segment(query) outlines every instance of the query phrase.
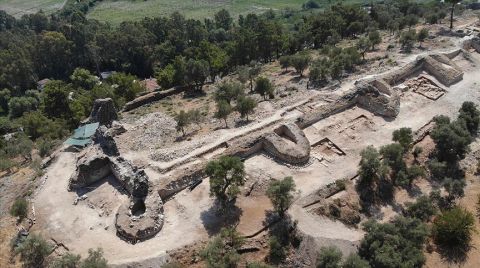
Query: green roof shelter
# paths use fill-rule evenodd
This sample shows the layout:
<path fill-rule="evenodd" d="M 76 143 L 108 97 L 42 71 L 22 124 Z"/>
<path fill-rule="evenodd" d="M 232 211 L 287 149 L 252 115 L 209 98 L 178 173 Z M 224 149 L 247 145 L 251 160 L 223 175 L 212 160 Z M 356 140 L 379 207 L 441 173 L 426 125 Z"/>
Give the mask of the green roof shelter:
<path fill-rule="evenodd" d="M 74 129 L 74 133 L 70 138 L 65 141 L 65 144 L 73 146 L 82 147 L 84 147 L 91 143 L 92 139 L 92 137 L 99 126 L 99 123 L 91 123 L 93 124 L 88 124 L 78 127 L 75 131 Z"/>

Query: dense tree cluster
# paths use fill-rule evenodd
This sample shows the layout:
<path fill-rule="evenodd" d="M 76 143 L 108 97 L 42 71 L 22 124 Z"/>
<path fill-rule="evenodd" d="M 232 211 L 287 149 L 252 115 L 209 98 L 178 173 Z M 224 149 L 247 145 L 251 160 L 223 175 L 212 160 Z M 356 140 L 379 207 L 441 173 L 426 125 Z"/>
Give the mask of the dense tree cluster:
<path fill-rule="evenodd" d="M 107 260 L 103 256 L 103 250 L 99 248 L 95 250 L 89 249 L 87 257 L 82 260 L 81 256 L 71 253 L 67 253 L 59 257 L 54 257 L 56 258 L 48 257 L 52 254 L 54 247 L 42 237 L 36 234 L 31 234 L 26 238 L 20 237 L 14 241 L 13 248 L 14 253 L 19 255 L 24 268 L 108 268 Z"/>
<path fill-rule="evenodd" d="M 260 62 L 269 62 L 283 56 L 282 65 L 287 68 L 292 65 L 301 76 L 310 65 L 310 80 L 317 83 L 341 77 L 344 71 L 351 72 L 360 61 L 360 56 L 380 42 L 381 36 L 377 29 L 399 30 L 413 25 L 421 18 L 429 18 L 433 23 L 432 14 L 440 18 L 445 17 L 445 4 L 421 4 L 411 1 L 387 1 L 369 4 L 370 13 L 364 6 L 352 4 L 331 4 L 320 10 L 314 0 L 304 4 L 304 10 L 295 11 L 291 10 L 244 15 L 234 18 L 225 10 L 218 11 L 213 17 L 202 20 L 188 19 L 176 12 L 167 17 L 146 18 L 139 21 L 124 22 L 116 27 L 86 18 L 87 13 L 97 0 L 83 1 L 68 1 L 62 10 L 48 15 L 42 12 L 26 15 L 17 19 L 0 10 L 0 114 L 0 130 L 2 134 L 15 132 L 21 128 L 28 130 L 26 134 L 32 141 L 41 140 L 46 155 L 52 141 L 62 138 L 89 114 L 93 99 L 109 97 L 113 98 L 118 109 L 144 90 L 139 82 L 143 78 L 156 76 L 162 89 L 178 86 L 200 91 L 205 84 L 230 73 L 237 72 L 240 82 L 250 85 L 250 91 L 256 90 L 265 97 L 273 97 L 273 88 L 263 79 L 257 79 L 261 70 Z M 248 117 L 256 106 L 252 98 L 236 96 L 236 107 L 229 106 L 223 102 L 218 103 L 217 118 L 225 119 L 234 110 L 238 111 L 243 119 Z M 364 34 L 357 47 L 340 49 L 333 46 L 343 38 L 355 38 Z M 311 57 L 303 51 L 311 48 L 324 48 L 323 57 L 311 63 Z M 10 168 L 12 154 L 0 151 L 0 168 L 4 170 Z M 113 75 L 101 82 L 98 78 L 103 71 L 116 71 Z M 44 79 L 51 79 L 37 90 L 37 82 Z M 26 141 L 20 134 L 13 138 L 20 141 Z"/>
<path fill-rule="evenodd" d="M 364 224 L 364 228 L 366 232 L 365 236 L 360 245 L 359 250 L 359 255 L 369 262 L 372 267 L 421 267 L 426 262 L 422 250 L 428 234 L 427 226 L 419 220 L 410 218 L 397 217 L 390 223 L 379 223 L 372 220 Z"/>

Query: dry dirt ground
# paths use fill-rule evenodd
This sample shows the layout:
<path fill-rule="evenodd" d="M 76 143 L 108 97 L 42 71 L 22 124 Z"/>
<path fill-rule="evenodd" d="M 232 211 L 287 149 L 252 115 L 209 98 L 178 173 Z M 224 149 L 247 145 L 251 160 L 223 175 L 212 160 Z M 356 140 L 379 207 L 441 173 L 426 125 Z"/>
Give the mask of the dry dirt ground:
<path fill-rule="evenodd" d="M 314 108 L 325 105 L 351 88 L 356 80 L 377 75 L 409 62 L 419 55 L 435 52 L 447 52 L 458 48 L 462 42 L 461 38 L 438 36 L 422 44 L 427 49 L 416 49 L 409 55 L 398 53 L 398 48 L 387 52 L 388 37 L 377 51 L 368 55 L 372 60 L 358 72 L 345 79 L 333 90 L 307 90 L 305 81 L 292 72 L 284 73 L 275 62 L 264 67 L 264 74 L 274 80 L 278 97 L 271 101 L 261 102 L 250 122 L 246 123 L 237 119 L 238 114 L 229 118 L 229 128 L 223 128 L 223 122 L 211 118 L 214 110 L 211 98 L 215 86 L 206 87 L 206 96 L 196 99 L 175 96 L 122 115 L 121 122 L 128 132 L 116 138 L 122 156 L 145 168 L 153 184 L 158 183 L 167 175 L 160 171 L 170 168 L 183 168 L 185 163 L 194 163 L 200 158 L 208 159 L 222 153 L 223 149 L 210 150 L 221 143 L 248 132 L 298 117 L 302 113 L 296 107 L 306 104 Z M 63 243 L 72 251 L 85 256 L 89 248 L 102 247 L 109 263 L 116 265 L 138 263 L 156 267 L 168 256 L 167 252 L 187 246 L 199 241 L 205 241 L 219 230 L 219 218 L 214 209 L 214 199 L 209 196 L 209 181 L 205 180 L 192 190 L 186 189 L 165 201 L 165 223 L 161 231 L 153 238 L 134 245 L 118 238 L 114 225 L 116 209 L 127 197 L 113 179 L 107 179 L 81 192 L 67 192 L 68 179 L 74 173 L 76 154 L 71 152 L 62 152 L 46 171 L 45 182 L 34 194 L 33 204 L 35 209 L 36 223 L 32 230 Z M 391 142 L 392 131 L 402 127 L 409 127 L 416 130 L 428 123 L 434 116 L 442 114 L 454 117 L 464 100 L 480 104 L 480 54 L 472 53 L 473 62 L 466 61 L 461 54 L 455 60 L 464 70 L 463 81 L 446 88 L 445 94 L 435 101 L 412 91 L 405 92 L 401 99 L 400 113 L 394 120 L 382 118 L 360 107 L 354 107 L 317 122 L 304 130 L 312 148 L 311 160 L 307 165 L 294 167 L 280 164 L 264 154 L 257 154 L 244 161 L 248 180 L 236 204 L 240 209 L 238 230 L 247 236 L 262 228 L 266 213 L 272 207 L 264 192 L 270 180 L 290 176 L 294 178 L 297 190 L 294 197 L 299 200 L 327 184 L 343 178 L 352 178 L 357 172 L 360 151 L 370 144 L 378 147 Z M 307 211 L 296 201 L 289 210 L 291 217 L 298 222 L 298 229 L 315 240 L 318 245 L 338 245 L 345 253 L 353 251 L 363 235 L 362 231 Z M 206 121 L 189 129 L 189 137 L 179 140 L 171 114 L 178 109 L 200 108 L 207 114 Z M 468 208 L 473 209 L 470 201 L 480 189 L 477 184 L 469 184 L 465 201 Z M 391 209 L 385 208 L 379 220 L 386 220 L 395 214 Z M 436 256 L 428 256 L 428 265 L 443 267 Z M 474 23 L 477 18 L 468 17 L 463 21 L 466 26 Z M 326 150 L 325 141 L 335 145 L 338 150 Z M 74 205 L 74 200 L 83 194 L 88 197 Z M 250 195 L 246 195 L 251 185 L 255 185 Z M 434 78 L 420 73 L 440 85 Z M 470 259 L 479 261 L 476 254 Z"/>

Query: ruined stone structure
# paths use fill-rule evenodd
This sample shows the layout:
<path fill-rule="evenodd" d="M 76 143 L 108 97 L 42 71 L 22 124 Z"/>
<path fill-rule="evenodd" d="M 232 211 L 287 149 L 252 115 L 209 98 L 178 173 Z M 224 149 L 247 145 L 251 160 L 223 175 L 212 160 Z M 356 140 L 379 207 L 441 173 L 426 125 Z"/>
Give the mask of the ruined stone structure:
<path fill-rule="evenodd" d="M 92 111 L 91 112 L 89 120 L 90 123 L 97 122 L 101 124 L 99 125 L 105 125 L 110 126 L 114 120 L 118 118 L 114 103 L 112 99 L 111 98 L 107 98 L 105 99 L 99 99 L 95 100 Z"/>
<path fill-rule="evenodd" d="M 116 220 L 115 225 L 117 229 L 117 234 L 128 241 L 134 243 L 150 238 L 160 231 L 163 225 L 163 204 L 162 200 L 156 191 L 152 191 L 150 185 L 148 177 L 143 169 L 139 169 L 130 162 L 119 155 L 115 142 L 106 127 L 100 127 L 95 134 L 95 144 L 89 147 L 78 157 L 76 170 L 69 182 L 69 190 L 77 190 L 90 185 L 110 175 L 115 177 L 130 196 L 130 200 L 126 204 L 122 204 L 116 215 Z"/>
<path fill-rule="evenodd" d="M 382 116 L 389 117 L 393 118 L 397 116 L 400 110 L 400 95 L 393 89 L 383 80 L 373 80 L 368 82 L 364 81 L 356 82 L 355 86 L 358 88 L 356 99 L 358 104 L 366 109 Z"/>
<path fill-rule="evenodd" d="M 275 158 L 287 163 L 294 164 L 303 164 L 309 161 L 310 155 L 310 143 L 301 129 L 296 125 L 292 123 L 288 124 L 284 124 L 279 127 L 272 133 L 265 136 L 263 142 L 263 149 Z"/>
<path fill-rule="evenodd" d="M 163 200 L 188 187 L 195 185 L 206 177 L 204 170 L 207 162 L 222 155 L 236 156 L 245 159 L 256 153 L 264 152 L 279 162 L 294 165 L 303 165 L 310 161 L 311 145 L 302 130 L 321 120 L 357 105 L 373 113 L 390 118 L 395 117 L 399 114 L 401 91 L 395 86 L 424 71 L 433 76 L 444 85 L 450 85 L 463 79 L 463 72 L 449 59 L 458 54 L 436 54 L 417 58 L 414 62 L 381 76 L 357 81 L 352 89 L 325 104 L 315 106 L 303 105 L 309 109 L 298 109 L 301 114 L 279 124 L 275 122 L 253 131 L 233 138 L 215 146 L 195 157 L 195 161 L 183 160 L 164 169 L 153 166 L 163 176 L 153 191 L 146 173 L 120 156 L 113 136 L 125 131 L 122 126 L 100 127 L 95 136 L 95 145 L 88 148 L 80 156 L 77 163 L 77 171 L 71 179 L 69 188 L 72 190 L 87 186 L 109 175 L 113 175 L 123 186 L 130 195 L 130 200 L 119 208 L 116 215 L 116 227 L 118 235 L 131 242 L 137 242 L 153 236 L 161 230 L 163 223 Z M 104 110 L 100 104 L 109 102 L 97 101 L 97 106 L 92 113 L 92 118 L 96 118 L 103 122 L 111 122 L 116 116 L 110 116 L 109 107 Z M 128 110 L 165 96 L 155 91 L 138 99 L 127 105 Z M 201 156 L 222 148 L 222 153 L 206 158 Z M 310 99 L 309 102 L 314 102 L 319 100 Z M 166 95 L 174 93 L 167 91 Z"/>

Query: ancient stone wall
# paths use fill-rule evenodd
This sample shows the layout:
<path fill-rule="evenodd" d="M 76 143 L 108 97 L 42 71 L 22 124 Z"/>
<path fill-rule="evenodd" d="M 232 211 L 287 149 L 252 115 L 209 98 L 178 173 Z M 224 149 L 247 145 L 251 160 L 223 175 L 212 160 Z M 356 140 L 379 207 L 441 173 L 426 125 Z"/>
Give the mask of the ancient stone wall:
<path fill-rule="evenodd" d="M 162 91 L 154 92 L 141 96 L 125 104 L 123 111 L 129 111 L 149 103 L 156 101 L 158 101 L 166 97 L 177 94 L 182 92 L 186 89 L 182 87 L 176 87 L 178 88 L 174 88 Z"/>
<path fill-rule="evenodd" d="M 463 72 L 458 69 L 446 56 L 442 55 L 434 55 L 425 57 L 424 63 L 424 67 L 426 71 L 432 75 L 439 81 L 444 85 L 449 86 L 458 82 L 463 79 Z"/>
<path fill-rule="evenodd" d="M 367 110 L 379 115 L 389 117 L 396 117 L 400 110 L 400 97 L 398 93 L 394 89 L 390 88 L 390 89 L 385 88 L 385 84 L 378 81 L 376 83 L 370 82 L 360 81 L 355 84 L 357 88 L 357 95 L 356 99 L 358 104 Z M 374 85 L 381 85 L 380 89 Z"/>
<path fill-rule="evenodd" d="M 293 164 L 302 164 L 307 163 L 310 157 L 310 143 L 301 129 L 296 124 L 291 123 L 289 124 L 283 124 L 272 133 L 265 136 L 263 140 L 263 149 L 275 158 L 286 163 Z"/>
<path fill-rule="evenodd" d="M 138 168 L 129 161 L 119 156 L 115 142 L 106 128 L 102 127 L 96 132 L 95 139 L 95 144 L 89 147 L 78 157 L 76 171 L 70 179 L 69 186 L 69 190 L 75 190 L 89 185 L 104 178 L 109 175 L 113 175 L 130 195 L 130 200 L 126 203 L 121 205 L 116 214 L 116 222 L 117 234 L 124 239 L 133 243 L 147 239 L 159 232 L 163 225 L 163 203 L 161 198 L 156 191 L 151 191 L 148 175 L 143 170 Z"/>
<path fill-rule="evenodd" d="M 111 98 L 107 98 L 105 99 L 98 99 L 94 101 L 93 108 L 90 115 L 89 122 L 94 123 L 92 122 L 97 122 L 101 125 L 105 125 L 109 126 L 112 122 L 118 118 L 114 103 L 112 99 Z"/>

